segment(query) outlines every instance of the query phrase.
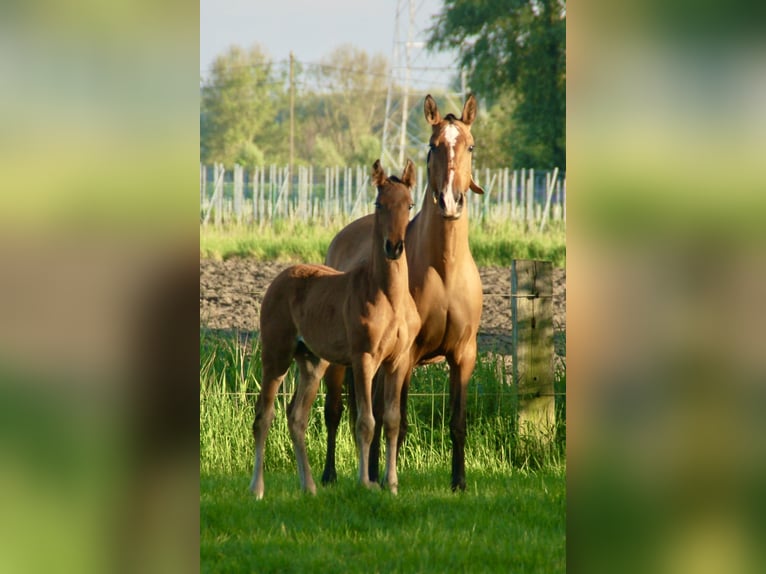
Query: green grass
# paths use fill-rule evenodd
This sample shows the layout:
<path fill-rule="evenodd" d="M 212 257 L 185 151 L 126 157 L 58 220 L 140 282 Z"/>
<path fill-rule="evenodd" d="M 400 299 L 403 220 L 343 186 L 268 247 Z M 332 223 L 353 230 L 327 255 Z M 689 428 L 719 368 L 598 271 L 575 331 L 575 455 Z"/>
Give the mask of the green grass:
<path fill-rule="evenodd" d="M 466 493 L 454 494 L 444 487 L 447 467 L 410 472 L 400 477 L 400 492 L 396 498 L 386 491 L 366 491 L 348 477 L 341 477 L 334 487 L 319 487 L 316 497 L 299 493 L 296 474 L 277 472 L 267 473 L 265 499 L 258 501 L 248 494 L 246 477 L 218 473 L 202 474 L 200 513 L 202 528 L 200 544 L 201 572 L 527 572 L 553 573 L 565 571 L 565 475 L 559 470 L 532 472 L 473 472 Z"/>
<path fill-rule="evenodd" d="M 221 335 L 202 331 L 200 339 L 200 463 L 202 472 L 220 472 L 248 474 L 252 468 L 253 441 L 251 432 L 256 394 L 260 388 L 261 362 L 258 340 L 242 341 L 231 335 Z M 510 367 L 502 356 L 480 352 L 467 395 L 467 422 L 466 469 L 503 471 L 511 466 L 525 471 L 564 466 L 565 449 L 564 416 L 560 416 L 559 426 L 551 431 L 551 440 L 535 441 L 517 432 L 517 414 L 518 396 L 510 382 Z M 416 368 L 413 372 L 408 401 L 408 433 L 398 468 L 404 471 L 449 464 L 451 453 L 447 389 L 448 369 L 445 363 Z M 296 469 L 287 426 L 286 408 L 295 385 L 297 370 L 293 364 L 276 401 L 276 415 L 268 437 L 265 472 Z M 315 476 L 320 474 L 324 464 L 326 433 L 323 420 L 324 393 L 321 388 L 311 414 L 307 431 L 308 457 Z M 338 440 L 338 472 L 353 475 L 356 470 L 355 448 L 348 419 L 348 409 L 344 409 Z M 566 385 L 565 372 L 556 373 L 557 407 L 563 414 Z"/>
<path fill-rule="evenodd" d="M 260 352 L 256 339 L 243 344 L 237 337 L 202 331 L 200 339 L 200 370 L 201 570 L 207 572 L 303 572 L 332 570 L 354 572 L 442 572 L 446 571 L 561 572 L 565 571 L 565 441 L 562 422 L 552 440 L 540 442 L 518 437 L 515 420 L 517 397 L 506 382 L 509 368 L 501 356 L 481 354 L 469 389 L 466 458 L 467 492 L 453 494 L 449 487 L 451 446 L 446 409 L 446 368 L 442 363 L 414 370 L 409 403 L 409 433 L 399 460 L 399 494 L 396 498 L 386 491 L 365 491 L 356 482 L 356 455 L 345 410 L 339 437 L 337 458 L 338 484 L 319 488 L 316 497 L 301 494 L 284 411 L 294 380 L 294 368 L 285 380 L 286 394 L 278 398 L 276 416 L 267 441 L 265 465 L 265 500 L 255 501 L 247 490 L 252 470 L 253 441 L 251 431 L 254 402 L 260 379 Z M 319 482 L 324 461 L 326 438 L 322 415 L 323 395 L 319 393 L 307 432 L 308 454 L 315 480 Z M 565 391 L 565 374 L 558 373 L 557 390 Z"/>
<path fill-rule="evenodd" d="M 305 223 L 300 221 L 291 222 L 282 220 L 275 222 L 273 226 L 230 225 L 219 228 L 212 226 L 200 226 L 200 254 L 201 258 L 226 259 L 232 257 L 251 257 L 262 261 L 277 260 L 296 262 L 323 262 L 330 241 L 346 222 L 339 220 L 335 221 L 326 227 L 322 224 Z M 566 263 L 566 235 L 564 225 L 553 221 L 546 232 L 526 231 L 523 225 L 513 222 L 491 222 L 483 223 L 472 221 L 470 235 L 471 250 L 477 264 L 481 266 L 509 266 L 512 259 L 527 259 L 550 260 L 557 267 L 564 267 Z"/>

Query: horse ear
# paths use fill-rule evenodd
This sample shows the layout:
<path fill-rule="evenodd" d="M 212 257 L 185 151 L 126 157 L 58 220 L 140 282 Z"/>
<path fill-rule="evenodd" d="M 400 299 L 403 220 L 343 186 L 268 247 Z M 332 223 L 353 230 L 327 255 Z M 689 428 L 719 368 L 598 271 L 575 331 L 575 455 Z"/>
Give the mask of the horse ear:
<path fill-rule="evenodd" d="M 476 117 L 477 111 L 477 103 L 475 98 L 473 94 L 470 94 L 465 102 L 462 114 L 461 121 L 469 127 L 474 121 Z"/>
<path fill-rule="evenodd" d="M 409 159 L 407 159 L 405 167 L 402 174 L 401 180 L 408 188 L 412 188 L 415 183 L 415 171 L 413 162 Z"/>
<path fill-rule="evenodd" d="M 477 184 L 475 182 L 471 176 L 471 182 L 470 180 L 469 188 L 475 193 L 480 194 L 484 194 L 484 190 Z"/>
<path fill-rule="evenodd" d="M 441 116 L 438 110 L 437 104 L 430 94 L 428 94 L 425 99 L 424 106 L 424 110 L 425 118 L 431 125 L 435 125 L 441 122 Z"/>
<path fill-rule="evenodd" d="M 378 187 L 382 186 L 386 180 L 386 175 L 382 167 L 379 159 L 377 159 L 373 165 L 372 176 L 372 181 L 375 186 Z"/>

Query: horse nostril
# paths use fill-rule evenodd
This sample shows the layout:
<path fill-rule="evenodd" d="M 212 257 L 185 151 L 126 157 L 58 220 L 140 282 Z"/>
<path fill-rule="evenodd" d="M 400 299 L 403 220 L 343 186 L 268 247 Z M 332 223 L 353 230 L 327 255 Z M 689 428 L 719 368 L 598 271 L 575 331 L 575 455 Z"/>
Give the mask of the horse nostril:
<path fill-rule="evenodd" d="M 390 259 L 398 259 L 401 255 L 403 251 L 404 247 L 404 241 L 399 241 L 395 243 L 392 242 L 387 238 L 384 243 L 384 249 L 386 256 Z"/>

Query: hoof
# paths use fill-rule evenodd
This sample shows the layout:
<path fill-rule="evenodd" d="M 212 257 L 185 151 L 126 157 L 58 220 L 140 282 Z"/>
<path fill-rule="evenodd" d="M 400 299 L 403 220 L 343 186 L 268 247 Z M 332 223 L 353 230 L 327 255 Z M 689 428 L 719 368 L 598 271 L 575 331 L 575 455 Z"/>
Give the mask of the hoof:
<path fill-rule="evenodd" d="M 453 483 L 451 488 L 453 492 L 459 491 L 464 492 L 466 489 L 466 485 L 465 481 L 461 481 L 457 483 Z"/>
<path fill-rule="evenodd" d="M 337 478 L 336 471 L 334 470 L 325 469 L 322 476 L 321 481 L 322 485 L 328 485 L 333 484 L 337 482 Z"/>
<path fill-rule="evenodd" d="M 248 489 L 251 494 L 258 500 L 262 500 L 264 492 L 262 488 L 258 488 L 253 486 L 252 484 Z"/>

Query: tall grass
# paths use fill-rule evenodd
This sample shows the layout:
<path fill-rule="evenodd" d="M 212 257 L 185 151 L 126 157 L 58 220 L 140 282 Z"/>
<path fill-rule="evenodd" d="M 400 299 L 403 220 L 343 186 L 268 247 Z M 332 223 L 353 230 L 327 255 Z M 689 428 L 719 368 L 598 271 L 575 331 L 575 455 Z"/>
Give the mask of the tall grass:
<path fill-rule="evenodd" d="M 338 220 L 327 226 L 299 221 L 277 220 L 271 225 L 228 225 L 217 228 L 213 226 L 200 226 L 200 257 L 222 260 L 232 257 L 249 257 L 263 261 L 278 260 L 300 262 L 323 262 L 330 241 L 343 226 L 343 221 Z"/>
<path fill-rule="evenodd" d="M 335 219 L 328 225 L 299 221 L 277 220 L 271 225 L 229 225 L 218 228 L 211 226 L 200 226 L 200 256 L 204 258 L 225 259 L 232 257 L 250 257 L 260 260 L 274 260 L 316 262 L 323 261 L 330 242 L 347 221 L 342 219 Z M 564 267 L 566 263 L 565 226 L 560 222 L 552 222 L 546 231 L 527 230 L 522 223 L 510 221 L 494 221 L 484 222 L 472 220 L 469 238 L 472 254 L 479 266 L 508 266 L 513 259 L 527 259 L 550 260 L 557 267 Z"/>
<path fill-rule="evenodd" d="M 200 339 L 200 463 L 202 472 L 223 472 L 246 476 L 252 469 L 253 441 L 251 431 L 256 393 L 260 390 L 261 363 L 258 339 L 242 340 L 235 337 L 202 332 Z M 466 470 L 500 471 L 512 468 L 531 470 L 564 466 L 565 445 L 563 416 L 549 438 L 534 438 L 519 432 L 517 425 L 518 399 L 514 386 L 510 384 L 510 366 L 504 356 L 486 353 L 480 355 L 469 387 L 466 454 Z M 448 371 L 444 363 L 414 369 L 408 401 L 408 434 L 399 460 L 401 472 L 443 467 L 447 476 L 451 458 L 451 447 L 447 385 Z M 286 407 L 294 388 L 297 369 L 291 367 L 276 404 L 277 412 L 268 437 L 265 464 L 265 472 L 296 470 L 287 426 Z M 314 405 L 307 432 L 308 456 L 315 476 L 322 473 L 326 445 L 326 432 L 323 421 L 324 396 L 321 390 Z M 337 466 L 339 475 L 353 476 L 356 471 L 355 447 L 346 408 L 338 435 Z M 558 392 L 565 392 L 565 374 L 559 373 L 556 383 Z M 563 394 L 558 402 L 563 414 Z"/>
<path fill-rule="evenodd" d="M 253 441 L 251 431 L 255 394 L 260 389 L 261 363 L 258 340 L 202 331 L 200 338 L 200 571 L 205 572 L 305 572 L 332 569 L 348 572 L 517 572 L 552 573 L 565 571 L 566 475 L 563 433 L 550 442 L 540 443 L 518 438 L 515 413 L 518 400 L 507 380 L 509 366 L 502 355 L 481 354 L 475 371 L 468 396 L 467 489 L 463 496 L 450 492 L 450 445 L 446 389 L 447 370 L 442 364 L 415 369 L 409 399 L 409 433 L 400 457 L 399 496 L 362 489 L 356 482 L 356 453 L 346 413 L 339 433 L 337 457 L 338 483 L 334 488 L 320 488 L 314 497 L 300 493 L 285 412 L 296 374 L 294 367 L 285 379 L 285 391 L 277 400 L 277 411 L 267 442 L 265 462 L 266 496 L 258 502 L 246 491 L 252 468 Z M 321 475 L 326 443 L 321 392 L 309 422 L 307 437 L 308 454 L 315 479 Z M 557 382 L 559 391 L 566 386 L 562 375 Z"/>

